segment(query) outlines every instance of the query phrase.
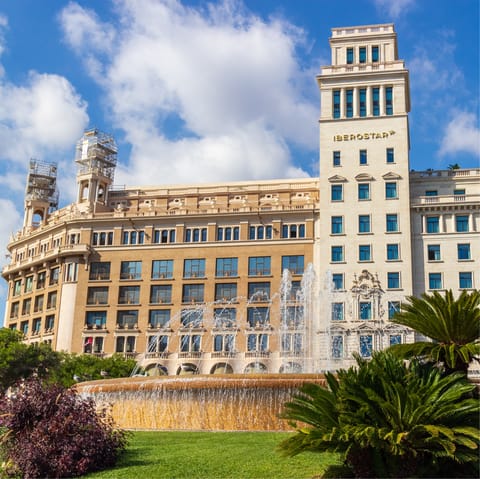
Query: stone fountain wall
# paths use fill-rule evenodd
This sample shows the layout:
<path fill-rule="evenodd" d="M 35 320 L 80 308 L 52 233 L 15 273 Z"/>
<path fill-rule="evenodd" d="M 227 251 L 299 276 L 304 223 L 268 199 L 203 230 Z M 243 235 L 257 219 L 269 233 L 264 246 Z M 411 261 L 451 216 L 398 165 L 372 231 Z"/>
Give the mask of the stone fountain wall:
<path fill-rule="evenodd" d="M 304 382 L 326 383 L 322 375 L 306 374 L 294 374 L 274 375 L 260 374 L 258 375 L 219 375 L 179 377 L 138 377 L 95 381 L 79 384 L 75 387 L 85 397 L 92 397 L 99 407 L 108 406 L 117 425 L 124 429 L 163 430 L 250 431 L 279 431 L 292 429 L 286 422 L 278 417 L 284 405 Z"/>

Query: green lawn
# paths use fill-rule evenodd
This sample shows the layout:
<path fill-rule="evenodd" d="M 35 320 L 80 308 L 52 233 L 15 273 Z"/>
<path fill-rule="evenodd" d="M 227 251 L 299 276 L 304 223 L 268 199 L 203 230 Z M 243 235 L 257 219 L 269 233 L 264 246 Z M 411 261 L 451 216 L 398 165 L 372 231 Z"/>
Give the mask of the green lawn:
<path fill-rule="evenodd" d="M 304 453 L 292 458 L 281 457 L 276 448 L 280 441 L 292 433 L 250 432 L 135 432 L 131 438 L 128 448 L 119 460 L 115 468 L 82 477 L 96 478 L 135 479 L 139 478 L 158 479 L 288 479 L 307 479 L 319 475 L 330 464 L 339 464 L 338 456 L 331 454 Z"/>

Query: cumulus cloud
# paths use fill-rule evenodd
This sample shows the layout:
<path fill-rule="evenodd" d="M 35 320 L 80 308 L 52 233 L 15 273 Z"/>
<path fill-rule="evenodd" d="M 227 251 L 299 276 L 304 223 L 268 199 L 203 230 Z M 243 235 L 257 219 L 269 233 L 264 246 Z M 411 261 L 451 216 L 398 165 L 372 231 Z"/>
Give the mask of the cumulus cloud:
<path fill-rule="evenodd" d="M 393 20 L 397 19 L 408 11 L 415 6 L 416 0 L 372 0 L 378 9 L 382 11 L 387 13 Z"/>
<path fill-rule="evenodd" d="M 478 159 L 480 156 L 480 130 L 478 126 L 478 119 L 475 114 L 463 111 L 455 111 L 451 117 L 445 129 L 443 139 L 440 149 L 440 155 L 454 154 L 460 152 L 464 152 L 475 155 Z"/>
<path fill-rule="evenodd" d="M 241 3 L 226 0 L 206 7 L 186 7 L 174 0 L 122 0 L 115 5 L 119 20 L 114 27 L 101 21 L 95 13 L 72 2 L 61 12 L 60 19 L 66 41 L 85 60 L 85 65 L 90 74 L 104 89 L 115 126 L 124 131 L 125 139 L 133 146 L 129 165 L 122 168 L 131 181 L 142 183 L 147 179 L 152 182 L 152 171 L 159 175 L 156 181 L 181 182 L 251 179 L 306 175 L 302 168 L 292 163 L 291 152 L 292 145 L 308 150 L 318 147 L 317 119 L 318 115 L 316 101 L 305 90 L 305 75 L 296 59 L 296 50 L 304 45 L 304 33 L 281 19 L 263 20 L 246 11 Z"/>
<path fill-rule="evenodd" d="M 41 157 L 48 153 L 71 148 L 72 143 L 79 138 L 88 121 L 85 102 L 77 95 L 72 86 L 65 78 L 57 75 L 31 72 L 25 85 L 18 85 L 8 82 L 0 83 L 0 143 L 2 147 L 1 158 L 18 162 L 25 165 L 31 157 Z"/>

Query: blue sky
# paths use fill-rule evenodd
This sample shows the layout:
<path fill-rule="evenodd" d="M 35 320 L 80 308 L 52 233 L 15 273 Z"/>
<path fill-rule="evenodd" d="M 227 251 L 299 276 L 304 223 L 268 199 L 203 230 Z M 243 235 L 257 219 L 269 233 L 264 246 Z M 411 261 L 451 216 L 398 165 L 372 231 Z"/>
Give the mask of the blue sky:
<path fill-rule="evenodd" d="M 86 128 L 94 126 L 115 136 L 119 149 L 119 162 L 114 183 L 132 185 L 186 183 L 310 176 L 318 176 L 318 130 L 319 96 L 315 78 L 322 65 L 330 64 L 329 38 L 332 27 L 394 22 L 398 37 L 399 53 L 410 72 L 412 110 L 410 116 L 411 155 L 410 165 L 412 169 L 445 168 L 456 162 L 463 167 L 479 167 L 479 0 L 227 0 L 218 2 L 161 0 L 0 0 L 0 212 L 0 247 L 5 252 L 10 234 L 22 226 L 26 173 L 30 158 L 59 162 L 60 207 L 72 201 L 75 194 L 74 145 Z M 0 284 L 0 304 L 4 303 L 6 287 Z"/>

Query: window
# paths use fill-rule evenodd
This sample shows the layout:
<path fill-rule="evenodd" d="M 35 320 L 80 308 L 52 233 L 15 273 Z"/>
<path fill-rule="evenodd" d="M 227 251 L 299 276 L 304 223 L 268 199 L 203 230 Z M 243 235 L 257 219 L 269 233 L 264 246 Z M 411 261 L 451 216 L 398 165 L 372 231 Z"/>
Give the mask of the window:
<path fill-rule="evenodd" d="M 214 308 L 214 328 L 231 328 L 236 326 L 236 308 Z"/>
<path fill-rule="evenodd" d="M 380 90 L 378 87 L 374 87 L 373 89 L 372 87 L 372 110 L 373 116 L 379 116 L 380 114 L 380 103 L 379 99 L 380 95 Z"/>
<path fill-rule="evenodd" d="M 21 280 L 16 280 L 14 283 L 13 292 L 13 296 L 17 296 L 21 294 Z"/>
<path fill-rule="evenodd" d="M 397 194 L 397 183 L 395 182 L 388 182 L 386 183 L 385 184 L 385 195 L 387 199 L 393 199 L 398 197 Z"/>
<path fill-rule="evenodd" d="M 152 279 L 162 279 L 173 278 L 173 260 L 152 260 Z"/>
<path fill-rule="evenodd" d="M 22 315 L 26 315 L 30 314 L 31 306 L 31 300 L 30 298 L 23 300 L 22 309 Z"/>
<path fill-rule="evenodd" d="M 110 262 L 91 262 L 90 267 L 89 280 L 110 280 Z"/>
<path fill-rule="evenodd" d="M 462 289 L 470 289 L 473 287 L 472 274 L 471 272 L 460 272 L 459 275 L 459 288 Z"/>
<path fill-rule="evenodd" d="M 86 314 L 85 325 L 89 328 L 96 328 L 103 329 L 106 327 L 107 311 L 87 311 Z"/>
<path fill-rule="evenodd" d="M 340 151 L 333 151 L 333 166 L 336 167 L 341 166 L 341 156 Z"/>
<path fill-rule="evenodd" d="M 201 346 L 201 336 L 193 334 L 193 335 L 187 334 L 189 335 L 181 335 L 180 344 L 180 351 L 185 353 L 200 352 Z"/>
<path fill-rule="evenodd" d="M 399 245 L 397 244 L 388 244 L 386 245 L 387 251 L 387 259 L 388 261 L 392 261 L 399 260 Z"/>
<path fill-rule="evenodd" d="M 25 278 L 25 287 L 24 292 L 27 293 L 31 292 L 33 288 L 33 275 Z"/>
<path fill-rule="evenodd" d="M 183 287 L 182 302 L 185 303 L 191 302 L 193 303 L 204 302 L 204 284 L 184 284 Z"/>
<path fill-rule="evenodd" d="M 331 219 L 331 234 L 343 234 L 343 217 L 341 216 L 332 216 Z"/>
<path fill-rule="evenodd" d="M 333 118 L 336 119 L 340 118 L 340 112 L 341 114 L 340 105 L 340 90 L 334 90 L 333 93 Z"/>
<path fill-rule="evenodd" d="M 122 244 L 127 245 L 131 245 L 144 244 L 144 241 L 145 235 L 144 231 L 132 230 L 134 231 L 124 231 L 123 233 L 122 240 Z"/>
<path fill-rule="evenodd" d="M 181 326 L 185 328 L 186 327 L 202 327 L 203 319 L 203 310 L 193 309 L 181 309 Z"/>
<path fill-rule="evenodd" d="M 125 310 L 123 311 L 117 311 L 117 328 L 124 329 L 133 329 L 137 327 L 138 323 L 138 310 Z"/>
<path fill-rule="evenodd" d="M 162 309 L 160 310 L 154 309 L 149 311 L 149 328 L 168 328 L 170 325 L 171 310 L 167 309 Z"/>
<path fill-rule="evenodd" d="M 270 282 L 253 282 L 248 284 L 248 301 L 256 301 L 258 302 L 263 301 L 268 301 L 270 298 Z"/>
<path fill-rule="evenodd" d="M 301 333 L 283 333 L 281 336 L 281 352 L 287 352 L 293 354 L 298 354 L 302 353 L 303 349 L 303 339 Z"/>
<path fill-rule="evenodd" d="M 359 307 L 360 319 L 363 320 L 368 320 L 372 319 L 372 303 L 368 301 L 360 301 L 359 303 Z"/>
<path fill-rule="evenodd" d="M 247 334 L 247 352 L 264 352 L 268 351 L 268 334 Z"/>
<path fill-rule="evenodd" d="M 76 282 L 78 278 L 78 263 L 74 262 L 69 262 L 65 264 L 64 271 L 64 281 L 67 282 Z"/>
<path fill-rule="evenodd" d="M 336 290 L 343 290 L 344 288 L 344 281 L 343 274 L 335 273 L 333 274 L 332 275 L 332 279 L 333 289 Z"/>
<path fill-rule="evenodd" d="M 331 262 L 344 262 L 343 246 L 332 246 L 331 249 Z"/>
<path fill-rule="evenodd" d="M 29 322 L 27 321 L 22 321 L 20 324 L 20 331 L 24 334 L 22 335 L 27 336 L 28 332 Z"/>
<path fill-rule="evenodd" d="M 354 50 L 352 47 L 348 47 L 346 53 L 346 60 L 347 64 L 353 64 L 354 60 Z"/>
<path fill-rule="evenodd" d="M 387 148 L 386 151 L 386 163 L 393 163 L 395 162 L 394 155 L 394 148 Z"/>
<path fill-rule="evenodd" d="M 457 244 L 457 259 L 460 260 L 469 260 L 471 259 L 470 248 L 470 244 Z"/>
<path fill-rule="evenodd" d="M 34 312 L 41 312 L 43 311 L 44 303 L 44 296 L 42 295 L 40 295 L 35 297 L 34 308 Z"/>
<path fill-rule="evenodd" d="M 165 335 L 157 335 L 153 336 L 148 336 L 148 346 L 147 353 L 160 353 L 167 352 L 168 350 L 169 336 Z"/>
<path fill-rule="evenodd" d="M 359 91 L 359 113 L 360 117 L 366 117 L 367 112 L 366 107 L 366 89 L 364 88 L 360 88 Z"/>
<path fill-rule="evenodd" d="M 331 185 L 331 201 L 343 201 L 343 185 L 339 184 L 333 184 L 335 185 Z"/>
<path fill-rule="evenodd" d="M 344 303 L 342 302 L 333 302 L 331 306 L 331 317 L 332 321 L 339 321 L 344 320 Z"/>
<path fill-rule="evenodd" d="M 456 196 L 460 196 L 465 195 L 466 191 L 465 189 L 454 189 L 454 193 L 452 193 Z"/>
<path fill-rule="evenodd" d="M 468 232 L 469 230 L 468 219 L 468 215 L 455 215 L 456 232 Z"/>
<path fill-rule="evenodd" d="M 41 328 L 41 318 L 35 318 L 33 321 L 32 329 L 32 333 L 33 335 L 37 335 L 40 334 Z"/>
<path fill-rule="evenodd" d="M 429 279 L 429 289 L 441 289 L 442 287 L 442 277 L 441 273 L 429 273 L 428 277 Z"/>
<path fill-rule="evenodd" d="M 373 336 L 371 335 L 360 335 L 359 339 L 360 351 L 360 356 L 364 358 L 368 358 L 372 356 L 373 348 Z"/>
<path fill-rule="evenodd" d="M 359 245 L 359 261 L 371 261 L 371 245 Z"/>
<path fill-rule="evenodd" d="M 53 315 L 47 315 L 45 319 L 45 331 L 52 331 L 54 327 L 55 316 Z"/>
<path fill-rule="evenodd" d="M 115 352 L 126 353 L 134 353 L 135 351 L 135 344 L 136 340 L 135 336 L 117 336 L 116 341 Z"/>
<path fill-rule="evenodd" d="M 119 291 L 118 304 L 139 304 L 140 300 L 140 286 L 120 286 Z"/>
<path fill-rule="evenodd" d="M 305 236 L 305 225 L 303 224 L 284 224 L 282 227 L 282 238 L 304 238 Z"/>
<path fill-rule="evenodd" d="M 353 116 L 353 89 L 347 89 L 346 92 L 346 117 L 348 118 L 352 118 Z"/>
<path fill-rule="evenodd" d="M 398 215 L 396 214 L 387 214 L 386 217 L 386 231 L 389 232 L 397 232 L 399 231 L 398 226 Z"/>
<path fill-rule="evenodd" d="M 331 357 L 334 359 L 339 359 L 343 357 L 343 336 L 341 335 L 333 335 L 331 341 Z"/>
<path fill-rule="evenodd" d="M 359 233 L 369 233 L 371 232 L 370 219 L 370 215 L 359 215 Z"/>
<path fill-rule="evenodd" d="M 36 288 L 38 289 L 42 289 L 45 287 L 46 283 L 46 272 L 44 271 L 40 272 L 39 272 L 37 276 L 37 284 Z"/>
<path fill-rule="evenodd" d="M 58 267 L 54 268 L 53 267 L 50 271 L 50 278 L 49 285 L 57 285 L 59 282 L 60 268 Z"/>
<path fill-rule="evenodd" d="M 249 239 L 251 240 L 255 240 L 272 239 L 272 235 L 273 229 L 271 225 L 264 226 L 262 225 L 260 226 L 250 226 L 249 229 Z"/>
<path fill-rule="evenodd" d="M 391 87 L 386 87 L 385 90 L 385 109 L 386 115 L 393 115 L 393 88 Z"/>
<path fill-rule="evenodd" d="M 187 228 L 185 231 L 185 242 L 206 242 L 207 240 L 207 228 Z"/>
<path fill-rule="evenodd" d="M 377 46 L 372 46 L 372 62 L 378 62 L 379 60 L 379 47 Z"/>
<path fill-rule="evenodd" d="M 362 183 L 358 184 L 358 199 L 361 200 L 369 200 L 370 198 L 370 184 L 368 183 Z"/>
<path fill-rule="evenodd" d="M 18 318 L 19 312 L 19 301 L 12 303 L 10 313 L 10 319 L 14 319 Z"/>
<path fill-rule="evenodd" d="M 361 150 L 359 150 L 359 164 L 362 165 L 366 165 L 367 163 L 367 150 L 363 149 Z"/>
<path fill-rule="evenodd" d="M 362 46 L 364 47 L 359 47 L 359 63 L 366 63 L 367 59 L 367 52 L 366 47 Z"/>
<path fill-rule="evenodd" d="M 57 299 L 57 292 L 55 291 L 48 293 L 47 300 L 47 309 L 51 309 L 56 307 Z"/>
<path fill-rule="evenodd" d="M 262 327 L 269 326 L 269 308 L 265 307 L 253 308 L 255 307 L 248 307 L 247 310 L 247 322 L 250 328 L 257 327 Z"/>
<path fill-rule="evenodd" d="M 94 232 L 92 235 L 92 245 L 97 246 L 113 245 L 113 232 Z"/>
<path fill-rule="evenodd" d="M 387 275 L 387 288 L 390 289 L 399 289 L 400 287 L 400 273 L 398 272 L 388 272 Z"/>
<path fill-rule="evenodd" d="M 142 267 L 142 261 L 122 261 L 121 266 L 120 279 L 137 279 L 135 280 L 141 279 Z"/>
<path fill-rule="evenodd" d="M 216 277 L 221 277 L 238 276 L 238 258 L 216 258 Z"/>
<path fill-rule="evenodd" d="M 393 319 L 395 314 L 400 311 L 400 301 L 389 301 L 388 304 L 388 318 L 389 320 Z"/>
<path fill-rule="evenodd" d="M 201 278 L 205 277 L 205 259 L 185 259 L 184 262 L 184 269 L 183 278 Z"/>
<path fill-rule="evenodd" d="M 291 256 L 282 256 L 282 271 L 288 269 L 292 274 L 297 275 L 303 274 L 304 270 L 304 255 L 293 255 Z"/>
<path fill-rule="evenodd" d="M 150 304 L 168 304 L 172 302 L 172 285 L 152 285 L 150 291 Z"/>
<path fill-rule="evenodd" d="M 439 216 L 427 216 L 426 221 L 427 233 L 438 233 L 439 231 L 439 226 L 440 222 L 439 220 Z"/>
<path fill-rule="evenodd" d="M 215 286 L 215 301 L 231 301 L 237 298 L 237 283 L 217 283 Z"/>
<path fill-rule="evenodd" d="M 84 353 L 89 354 L 93 354 L 91 353 L 98 354 L 103 353 L 103 337 L 96 337 L 90 336 L 84 338 L 83 351 Z"/>
<path fill-rule="evenodd" d="M 271 275 L 271 256 L 263 256 L 261 257 L 249 257 L 249 263 L 248 276 L 254 276 Z"/>
<path fill-rule="evenodd" d="M 427 245 L 427 253 L 428 261 L 437 261 L 441 260 L 440 247 L 440 245 Z"/>
<path fill-rule="evenodd" d="M 429 190 L 425 191 L 425 196 L 430 197 L 434 197 L 438 195 L 438 191 L 436 190 Z"/>
<path fill-rule="evenodd" d="M 395 334 L 393 335 L 389 335 L 389 345 L 392 346 L 397 344 L 401 344 L 401 335 L 399 334 Z"/>
<path fill-rule="evenodd" d="M 154 243 L 163 244 L 171 243 L 175 243 L 176 235 L 176 231 L 173 229 L 164 229 L 160 230 L 156 229 L 155 231 L 154 229 Z"/>
<path fill-rule="evenodd" d="M 87 305 L 104 304 L 108 304 L 108 287 L 89 287 L 87 294 Z"/>
<path fill-rule="evenodd" d="M 239 240 L 239 235 L 240 229 L 237 225 L 236 227 L 218 227 L 217 230 L 217 241 L 228 241 L 235 240 L 235 241 Z"/>
<path fill-rule="evenodd" d="M 213 337 L 214 352 L 235 352 L 235 336 L 232 334 L 218 334 Z"/>

